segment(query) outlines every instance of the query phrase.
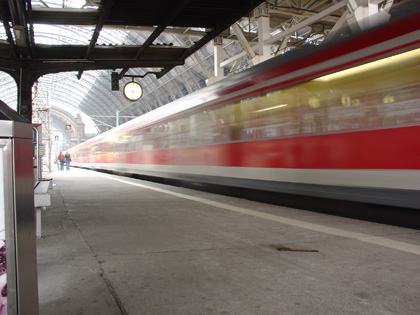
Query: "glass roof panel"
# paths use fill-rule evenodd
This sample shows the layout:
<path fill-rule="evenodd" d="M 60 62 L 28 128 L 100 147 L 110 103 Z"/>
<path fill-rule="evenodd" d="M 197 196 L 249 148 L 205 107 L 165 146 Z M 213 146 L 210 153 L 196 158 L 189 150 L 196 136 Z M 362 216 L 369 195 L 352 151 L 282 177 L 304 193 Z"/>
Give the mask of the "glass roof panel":
<path fill-rule="evenodd" d="M 95 81 L 100 75 L 100 71 L 89 71 L 84 73 L 83 80 L 77 80 L 76 76 L 78 72 L 65 72 L 46 75 L 41 77 L 38 81 L 38 89 L 41 91 L 52 91 L 56 90 L 60 87 L 68 85 L 70 81 L 71 82 L 79 85 L 79 89 L 71 91 L 79 98 L 84 98 L 89 91 Z M 60 99 L 60 94 L 54 92 L 54 96 L 58 99 Z M 80 104 L 74 104 L 75 108 Z"/>
<path fill-rule="evenodd" d="M 41 25 L 35 24 L 34 26 L 35 44 L 60 45 L 64 45 L 62 44 L 71 45 L 88 45 L 92 36 L 93 32 L 93 27 L 85 27 L 63 26 L 45 25 Z"/>
<path fill-rule="evenodd" d="M 104 28 L 100 33 L 100 34 L 97 41 L 97 45 L 138 45 L 139 43 L 132 40 L 132 39 L 129 35 L 130 31 L 117 30 Z"/>
<path fill-rule="evenodd" d="M 35 24 L 34 26 L 35 44 L 58 45 L 89 45 L 90 42 L 93 35 L 94 27 L 83 27 L 59 25 L 51 25 Z M 103 29 L 100 33 L 96 45 L 138 45 L 139 43 L 135 42 L 131 36 L 129 36 L 130 31 L 106 29 Z M 0 39 L 6 40 L 6 33 L 5 35 L 4 27 L 0 32 Z"/>
<path fill-rule="evenodd" d="M 4 72 L 0 72 L 0 87 L 1 85 L 0 94 L 0 99 L 4 102 L 10 107 L 15 110 L 17 110 L 17 86 L 15 81 L 11 76 Z"/>
<path fill-rule="evenodd" d="M 91 9 L 94 8 L 98 8 L 99 4 L 100 4 L 101 0 L 32 0 L 31 3 L 32 7 L 35 8 L 39 7 L 46 8 L 87 8 Z"/>

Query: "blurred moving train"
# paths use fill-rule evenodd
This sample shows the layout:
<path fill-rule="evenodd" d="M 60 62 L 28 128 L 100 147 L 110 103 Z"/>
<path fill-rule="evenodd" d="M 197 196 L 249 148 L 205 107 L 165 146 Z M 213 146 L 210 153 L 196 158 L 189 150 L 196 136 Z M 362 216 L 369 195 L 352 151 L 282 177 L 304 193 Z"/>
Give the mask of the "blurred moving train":
<path fill-rule="evenodd" d="M 414 0 L 401 17 L 392 16 L 388 23 L 365 32 L 316 46 L 302 47 L 267 61 L 139 117 L 71 149 L 73 163 L 77 166 L 203 184 L 209 184 L 299 196 L 307 196 L 420 209 L 420 9 Z"/>

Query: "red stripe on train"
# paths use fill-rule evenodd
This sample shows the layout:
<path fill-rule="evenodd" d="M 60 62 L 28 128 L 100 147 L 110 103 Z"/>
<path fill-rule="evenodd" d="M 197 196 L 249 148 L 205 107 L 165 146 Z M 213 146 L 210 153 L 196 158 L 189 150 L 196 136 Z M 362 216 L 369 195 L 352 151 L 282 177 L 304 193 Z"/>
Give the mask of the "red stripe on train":
<path fill-rule="evenodd" d="M 96 159 L 96 163 L 118 163 L 141 164 L 211 166 L 247 167 L 285 168 L 308 169 L 420 169 L 420 125 L 415 127 L 393 128 L 377 130 L 309 136 L 214 145 L 163 150 L 103 155 Z M 82 162 L 89 162 L 87 159 Z"/>

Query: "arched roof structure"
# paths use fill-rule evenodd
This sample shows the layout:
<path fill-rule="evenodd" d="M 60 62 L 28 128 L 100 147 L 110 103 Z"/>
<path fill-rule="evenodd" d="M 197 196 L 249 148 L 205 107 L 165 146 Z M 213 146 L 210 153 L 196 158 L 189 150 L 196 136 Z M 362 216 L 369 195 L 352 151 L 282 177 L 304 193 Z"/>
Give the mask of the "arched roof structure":
<path fill-rule="evenodd" d="M 128 101 L 121 92 L 111 90 L 111 73 L 114 69 L 85 71 L 78 80 L 81 73 L 76 71 L 48 74 L 39 78 L 36 84 L 35 101 L 41 108 L 55 107 L 72 108 L 90 117 L 96 129 L 101 132 L 113 127 L 117 124 L 115 117 L 119 116 L 122 123 L 206 86 L 209 76 L 213 76 L 214 62 L 214 48 L 210 42 L 185 60 L 184 65 L 175 67 L 159 79 L 152 74 L 136 80 L 141 84 L 144 90 L 143 98 L 135 102 Z M 289 31 L 289 34 L 269 43 L 272 56 L 307 42 L 317 43 L 325 39 L 329 34 L 348 22 L 365 1 L 301 0 L 267 0 L 261 6 L 258 14 L 248 15 L 237 22 L 242 36 L 233 28 L 222 33 L 225 63 L 224 68 L 225 75 L 251 66 L 253 62 L 252 53 L 259 39 L 259 17 L 263 16 L 269 19 L 269 36 L 273 38 Z M 56 25 L 34 24 L 34 43 L 48 45 L 90 45 L 95 27 L 82 27 L 75 25 Z M 143 45 L 157 28 L 152 25 L 139 26 L 125 25 L 115 25 L 102 28 L 96 42 L 95 47 L 102 46 L 107 49 L 114 49 L 120 46 Z M 182 27 L 167 27 L 153 42 L 153 47 L 173 47 L 188 48 L 206 33 L 206 29 Z M 31 0 L 33 12 L 39 14 L 38 20 L 42 20 L 41 12 L 46 14 L 53 10 L 84 10 L 92 12 L 108 1 L 101 0 Z M 0 73 L 0 98 L 12 108 L 16 108 L 17 102 L 16 83 L 7 73 Z M 375 4 L 378 12 L 388 10 L 392 5 L 403 1 L 375 1 L 371 0 L 370 4 Z M 126 74 L 143 76 L 150 71 L 154 72 L 157 68 L 130 68 Z M 0 29 L 0 42 L 8 40 L 7 29 Z M 122 77 L 120 81 L 120 89 L 131 79 Z"/>

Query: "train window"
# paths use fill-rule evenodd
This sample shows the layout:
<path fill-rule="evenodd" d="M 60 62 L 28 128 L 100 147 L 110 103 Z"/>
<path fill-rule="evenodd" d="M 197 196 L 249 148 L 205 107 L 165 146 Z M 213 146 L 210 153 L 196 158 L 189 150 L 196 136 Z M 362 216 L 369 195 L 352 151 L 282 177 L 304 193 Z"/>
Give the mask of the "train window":
<path fill-rule="evenodd" d="M 199 145 L 243 140 L 258 140 L 305 134 L 332 132 L 354 129 L 373 128 L 384 125 L 420 122 L 420 111 L 417 101 L 420 97 L 419 87 L 420 77 L 420 72 L 416 70 L 418 65 L 418 58 L 413 58 L 404 64 L 390 65 L 386 68 L 357 74 L 350 78 L 325 81 L 317 79 L 284 89 L 280 91 L 274 91 L 260 96 L 242 100 L 233 104 L 227 104 L 214 109 L 196 113 L 183 120 L 189 123 L 188 133 L 181 136 L 179 124 L 181 120 L 177 120 L 170 132 L 171 136 L 168 140 L 170 147 L 176 147 L 190 145 Z M 176 133 L 181 137 L 173 137 Z"/>
<path fill-rule="evenodd" d="M 326 81 L 324 77 L 277 91 L 271 91 L 265 94 L 192 114 L 172 121 L 135 132 L 127 145 L 120 150 L 134 151 L 175 148 L 190 146 L 207 145 L 235 141 L 258 140 L 285 137 L 300 134 L 335 132 L 353 129 L 373 128 L 385 125 L 413 123 L 420 123 L 420 110 L 417 102 L 420 97 L 420 73 L 417 69 L 419 64 L 417 57 L 385 68 L 371 70 L 353 75 L 344 79 L 339 76 Z"/>
<path fill-rule="evenodd" d="M 378 68 L 370 67 L 368 71 L 358 73 L 349 78 L 342 79 L 339 75 L 333 80 L 324 81 L 317 79 L 282 90 L 268 93 L 257 98 L 243 100 L 238 103 L 241 107 L 240 111 L 241 123 L 228 127 L 241 130 L 241 136 L 243 140 L 263 139 L 302 134 L 369 128 L 392 124 L 420 123 L 420 109 L 416 102 L 420 97 L 419 87 L 420 73 L 417 69 L 419 65 L 418 58 L 412 57 L 420 54 L 420 50 L 416 53 L 409 53 L 414 55 L 406 61 L 393 64 L 389 63 L 388 67 Z M 235 108 L 229 107 L 235 114 Z M 219 135 L 222 130 L 218 130 Z"/>

